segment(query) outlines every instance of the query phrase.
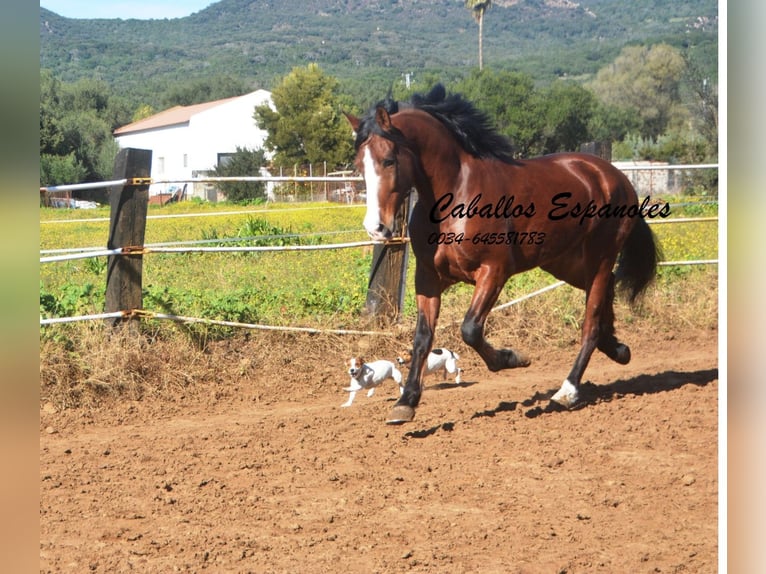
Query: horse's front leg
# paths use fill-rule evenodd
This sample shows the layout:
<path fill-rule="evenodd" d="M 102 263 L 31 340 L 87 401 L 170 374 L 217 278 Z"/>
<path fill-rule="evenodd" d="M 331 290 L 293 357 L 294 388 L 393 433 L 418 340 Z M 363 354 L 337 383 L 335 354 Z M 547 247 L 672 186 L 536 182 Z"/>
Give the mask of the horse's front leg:
<path fill-rule="evenodd" d="M 494 372 L 504 369 L 529 366 L 530 361 L 523 353 L 509 349 L 496 349 L 485 340 L 484 329 L 486 319 L 501 291 L 506 279 L 503 275 L 490 269 L 483 269 L 477 277 L 471 304 L 464 318 L 461 328 L 461 334 L 464 342 L 473 348 L 481 356 L 489 370 Z"/>
<path fill-rule="evenodd" d="M 415 411 L 422 394 L 422 382 L 427 363 L 426 359 L 432 348 L 434 332 L 440 309 L 440 295 L 430 296 L 419 294 L 416 297 L 418 310 L 418 314 L 412 351 L 412 356 L 409 373 L 400 398 L 394 406 L 390 416 L 386 422 L 390 424 L 400 424 L 414 420 Z"/>

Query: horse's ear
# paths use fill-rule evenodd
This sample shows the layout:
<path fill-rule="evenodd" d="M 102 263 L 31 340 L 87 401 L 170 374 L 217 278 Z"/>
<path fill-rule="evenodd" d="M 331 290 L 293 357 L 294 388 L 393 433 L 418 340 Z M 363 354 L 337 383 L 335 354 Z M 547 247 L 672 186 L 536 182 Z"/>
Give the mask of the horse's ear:
<path fill-rule="evenodd" d="M 389 132 L 392 126 L 390 116 L 387 110 L 384 107 L 380 106 L 376 110 L 376 117 L 375 115 L 376 122 L 382 129 L 385 132 Z"/>
<path fill-rule="evenodd" d="M 343 112 L 345 116 L 351 125 L 354 132 L 358 132 L 360 122 L 359 118 L 351 114 L 344 112 Z"/>

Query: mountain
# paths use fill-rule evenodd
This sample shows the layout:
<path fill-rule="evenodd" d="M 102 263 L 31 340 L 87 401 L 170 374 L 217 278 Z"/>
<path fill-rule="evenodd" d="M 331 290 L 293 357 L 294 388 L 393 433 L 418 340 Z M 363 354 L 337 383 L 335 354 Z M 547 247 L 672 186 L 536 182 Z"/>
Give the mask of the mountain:
<path fill-rule="evenodd" d="M 314 62 L 347 85 L 385 87 L 408 73 L 417 78 L 427 74 L 446 79 L 463 76 L 478 63 L 478 27 L 461 0 L 223 0 L 185 18 L 159 20 L 68 19 L 40 7 L 40 67 L 52 70 L 55 76 L 67 82 L 86 77 L 100 78 L 135 100 L 146 101 L 172 83 L 225 75 L 234 76 L 255 87 L 269 88 L 294 67 Z M 625 44 L 667 42 L 678 47 L 688 48 L 708 77 L 717 77 L 718 0 L 580 0 L 496 0 L 485 15 L 484 36 L 485 65 L 492 68 L 524 71 L 543 84 L 557 77 L 585 79 L 613 60 Z"/>

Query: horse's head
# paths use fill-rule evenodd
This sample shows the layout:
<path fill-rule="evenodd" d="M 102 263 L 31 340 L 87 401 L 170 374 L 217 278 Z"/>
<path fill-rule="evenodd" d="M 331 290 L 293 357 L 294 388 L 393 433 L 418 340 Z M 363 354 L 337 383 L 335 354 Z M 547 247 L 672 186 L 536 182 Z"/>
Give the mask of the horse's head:
<path fill-rule="evenodd" d="M 363 222 L 366 230 L 372 239 L 377 240 L 389 239 L 392 235 L 394 218 L 398 210 L 414 185 L 414 174 L 416 169 L 415 158 L 401 131 L 393 125 L 389 110 L 397 107 L 378 105 L 373 112 L 362 118 L 345 114 L 356 133 L 356 167 L 364 176 L 366 187 L 366 199 L 367 211 Z"/>

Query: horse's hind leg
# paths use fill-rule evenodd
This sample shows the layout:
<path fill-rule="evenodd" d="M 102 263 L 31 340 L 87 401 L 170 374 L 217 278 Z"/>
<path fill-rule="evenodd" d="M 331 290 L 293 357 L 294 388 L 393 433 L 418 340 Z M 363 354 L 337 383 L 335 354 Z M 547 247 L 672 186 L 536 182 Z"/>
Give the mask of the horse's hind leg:
<path fill-rule="evenodd" d="M 505 278 L 494 274 L 490 271 L 485 271 L 476 281 L 476 285 L 470 306 L 464 318 L 461 328 L 461 334 L 464 342 L 473 348 L 481 356 L 489 370 L 494 372 L 504 369 L 529 366 L 530 361 L 524 354 L 508 349 L 496 349 L 489 344 L 484 337 L 484 328 L 486 319 L 492 307 L 496 301 L 505 282 Z"/>
<path fill-rule="evenodd" d="M 552 396 L 551 400 L 569 408 L 575 405 L 579 399 L 579 388 L 583 374 L 595 349 L 603 343 L 610 345 L 620 345 L 614 337 L 612 304 L 614 283 L 611 271 L 611 263 L 603 262 L 590 286 L 586 291 L 586 307 L 581 336 L 581 347 L 574 364 L 568 376 L 557 393 Z M 607 331 L 601 335 L 605 317 L 608 323 Z M 609 351 L 616 351 L 616 346 Z"/>
<path fill-rule="evenodd" d="M 615 293 L 615 277 L 613 273 L 610 276 L 609 284 L 605 299 L 603 312 L 601 316 L 601 321 L 597 348 L 613 360 L 620 364 L 626 364 L 630 361 L 631 355 L 629 347 L 618 340 L 615 335 L 614 320 L 615 319 L 613 305 Z"/>

